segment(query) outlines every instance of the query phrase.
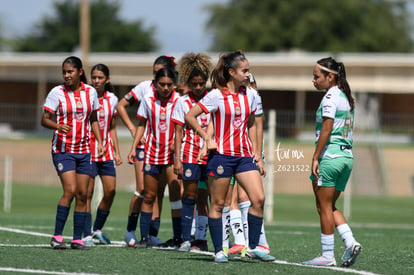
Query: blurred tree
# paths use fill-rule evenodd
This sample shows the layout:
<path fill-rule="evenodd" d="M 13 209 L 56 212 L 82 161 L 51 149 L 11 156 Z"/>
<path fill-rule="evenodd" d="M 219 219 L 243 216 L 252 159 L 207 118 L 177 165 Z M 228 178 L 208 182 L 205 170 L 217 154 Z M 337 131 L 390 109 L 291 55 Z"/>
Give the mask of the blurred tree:
<path fill-rule="evenodd" d="M 134 52 L 141 51 L 145 52 L 157 50 L 158 46 L 153 36 L 155 28 L 151 27 L 145 30 L 141 21 L 126 22 L 119 19 L 120 1 L 108 0 L 94 0 L 90 1 L 91 47 L 91 52 Z M 79 14 L 80 8 L 79 1 L 67 0 L 54 2 L 55 16 L 44 18 L 38 25 L 34 27 L 31 33 L 27 36 L 17 40 L 15 50 L 25 52 L 70 52 L 75 50 L 79 45 Z"/>
<path fill-rule="evenodd" d="M 349 0 L 345 1 L 337 0 L 292 0 L 286 1 L 264 0 L 230 0 L 228 4 L 217 4 L 206 6 L 211 15 L 206 27 L 214 34 L 212 50 L 232 50 L 241 49 L 245 51 L 268 52 L 297 49 L 308 51 L 352 52 L 410 52 L 413 48 L 413 40 L 410 35 L 411 29 L 411 21 L 406 1 L 364 0 Z"/>

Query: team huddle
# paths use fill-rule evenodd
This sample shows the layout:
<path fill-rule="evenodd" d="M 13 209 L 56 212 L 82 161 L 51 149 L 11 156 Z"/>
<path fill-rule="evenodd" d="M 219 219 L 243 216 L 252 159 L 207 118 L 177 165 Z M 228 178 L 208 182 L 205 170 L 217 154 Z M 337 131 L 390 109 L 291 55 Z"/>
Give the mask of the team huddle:
<path fill-rule="evenodd" d="M 110 82 L 109 69 L 105 64 L 98 64 L 91 68 L 91 86 L 87 82 L 81 60 L 74 56 L 67 57 L 62 64 L 63 83 L 52 89 L 45 100 L 42 126 L 53 130 L 52 147 L 52 158 L 63 188 L 63 194 L 57 206 L 55 228 L 50 243 L 54 249 L 66 249 L 62 234 L 74 198 L 76 202 L 73 217 L 73 237 L 70 248 L 85 250 L 94 245 L 93 238 L 104 244 L 110 244 L 110 240 L 102 230 L 109 215 L 116 188 L 116 166 L 122 164 L 116 130 L 116 116 L 119 116 L 134 138 L 127 160 L 135 169 L 136 189 L 131 199 L 125 235 L 126 246 L 139 248 L 163 247 L 185 252 L 195 250 L 208 251 L 206 235 L 208 227 L 214 248 L 214 263 L 225 263 L 233 255 L 273 262 L 263 223 L 264 193 L 262 179 L 265 174 L 263 147 L 263 112 L 261 99 L 247 59 L 241 50 L 221 55 L 214 69 L 209 56 L 199 53 L 186 53 L 176 64 L 174 57 L 162 55 L 153 63 L 153 79 L 141 82 L 120 100 Z M 350 267 L 362 250 L 342 215 L 333 205 L 345 186 L 352 168 L 352 140 L 353 102 L 348 85 L 343 89 L 342 72 L 319 60 L 314 70 L 314 86 L 327 92 L 322 103 L 321 124 L 317 124 L 317 137 L 311 177 L 321 221 L 322 255 L 302 264 L 331 266 L 336 264 L 333 252 L 333 231 L 335 226 L 346 245 L 341 266 Z M 158 237 L 164 190 L 168 186 L 172 223 L 172 238 L 163 243 Z M 95 220 L 92 225 L 91 204 L 95 178 L 98 174 L 102 181 L 104 195 L 97 208 Z M 134 125 L 126 109 L 136 102 L 140 103 L 137 112 L 138 124 Z M 343 164 L 345 168 L 333 175 L 327 160 L 336 161 L 335 165 Z M 326 111 L 323 104 L 331 104 L 338 99 L 342 100 L 340 106 Z M 334 156 L 326 154 L 324 149 L 334 146 L 341 149 Z M 234 238 L 233 246 L 229 241 L 231 232 Z M 139 223 L 140 239 L 135 233 Z M 210 79 L 212 89 L 206 86 Z M 347 121 L 338 126 L 337 121 Z M 327 203 L 331 199 L 330 210 Z"/>

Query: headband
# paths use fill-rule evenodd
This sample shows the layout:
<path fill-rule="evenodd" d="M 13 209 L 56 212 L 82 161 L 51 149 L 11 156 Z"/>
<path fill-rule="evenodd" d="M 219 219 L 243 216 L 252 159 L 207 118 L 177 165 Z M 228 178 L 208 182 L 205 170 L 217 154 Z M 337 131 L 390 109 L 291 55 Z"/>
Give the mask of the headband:
<path fill-rule="evenodd" d="M 339 74 L 338 71 L 333 70 L 329 69 L 328 68 L 317 63 L 316 64 L 319 68 L 323 70 L 334 74 L 337 75 Z"/>

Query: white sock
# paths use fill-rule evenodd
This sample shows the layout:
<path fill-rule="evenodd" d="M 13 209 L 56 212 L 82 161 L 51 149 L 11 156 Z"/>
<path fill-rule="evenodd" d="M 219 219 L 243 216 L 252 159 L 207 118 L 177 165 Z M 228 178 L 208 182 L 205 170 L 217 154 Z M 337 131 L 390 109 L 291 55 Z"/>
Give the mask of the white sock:
<path fill-rule="evenodd" d="M 208 217 L 206 216 L 199 216 L 198 214 L 196 219 L 197 219 L 196 223 L 197 225 L 195 233 L 195 239 L 198 240 L 206 240 L 206 235 L 208 223 Z"/>
<path fill-rule="evenodd" d="M 245 201 L 238 204 L 242 215 L 243 229 L 245 237 L 246 242 L 247 246 L 249 242 L 248 233 L 249 233 L 248 226 L 248 222 L 247 218 L 248 214 L 248 210 L 251 204 L 251 202 L 249 201 Z"/>
<path fill-rule="evenodd" d="M 223 242 L 222 246 L 228 248 L 229 246 L 230 228 L 230 206 L 226 206 L 223 208 L 222 217 L 223 234 L 222 239 L 223 237 Z"/>
<path fill-rule="evenodd" d="M 326 257 L 326 258 L 330 259 L 334 258 L 334 234 L 326 235 L 322 233 L 321 234 L 321 238 L 322 252 L 322 256 Z"/>
<path fill-rule="evenodd" d="M 234 243 L 240 245 L 245 245 L 245 240 L 243 226 L 241 215 L 241 211 L 239 209 L 235 209 L 230 211 L 230 224 L 234 238 Z"/>
<path fill-rule="evenodd" d="M 196 222 L 198 214 L 198 211 L 195 211 L 195 216 L 193 218 L 191 232 L 191 236 L 194 236 L 195 235 L 196 227 L 197 227 Z"/>
<path fill-rule="evenodd" d="M 264 223 L 262 223 L 262 227 L 260 235 L 259 243 L 258 244 L 265 247 L 269 248 L 269 246 L 267 242 L 264 226 Z"/>
<path fill-rule="evenodd" d="M 336 227 L 338 233 L 340 237 L 344 242 L 346 247 L 347 248 L 351 247 L 355 241 L 355 239 L 353 236 L 352 230 L 350 228 L 348 224 L 342 224 Z"/>

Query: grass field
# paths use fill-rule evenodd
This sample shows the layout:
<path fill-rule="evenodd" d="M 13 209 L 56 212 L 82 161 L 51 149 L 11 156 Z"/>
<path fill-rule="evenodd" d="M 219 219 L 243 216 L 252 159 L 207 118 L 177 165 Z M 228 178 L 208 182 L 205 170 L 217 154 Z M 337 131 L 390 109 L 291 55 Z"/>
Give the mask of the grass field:
<path fill-rule="evenodd" d="M 226 264 L 214 264 L 211 254 L 185 253 L 155 249 L 147 249 L 141 250 L 123 247 L 122 243 L 127 219 L 127 212 L 131 194 L 121 190 L 117 194 L 111 212 L 104 230 L 114 243 L 110 246 L 97 245 L 88 251 L 67 250 L 63 251 L 54 251 L 48 244 L 53 229 L 56 205 L 62 189 L 56 187 L 43 187 L 13 184 L 12 209 L 10 213 L 3 213 L 3 185 L 0 185 L 0 274 L 69 274 L 73 273 L 96 274 L 275 274 L 339 274 L 343 273 L 360 274 L 414 274 L 414 198 L 410 198 L 352 197 L 352 212 L 350 223 L 356 237 L 362 243 L 364 250 L 356 264 L 349 269 L 341 268 L 314 268 L 297 264 L 316 256 L 320 251 L 318 216 L 314 208 L 313 196 L 276 195 L 274 199 L 275 205 L 274 212 L 275 222 L 266 226 L 266 231 L 272 254 L 278 259 L 274 262 L 268 263 L 244 259 L 235 259 Z M 159 237 L 164 240 L 171 238 L 171 225 L 169 217 L 169 204 L 165 202 Z M 342 241 L 336 236 L 335 254 L 338 262 L 342 254 L 344 247 Z M 64 234 L 69 242 L 72 234 L 72 214 L 66 225 Z M 209 239 L 209 247 L 212 252 L 212 244 Z M 342 208 L 342 202 L 337 205 Z"/>

